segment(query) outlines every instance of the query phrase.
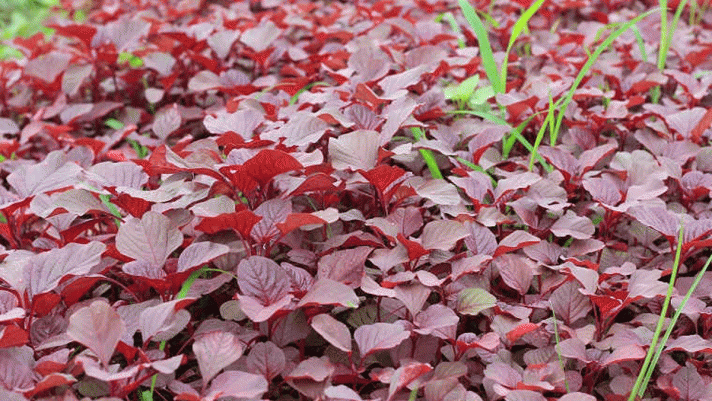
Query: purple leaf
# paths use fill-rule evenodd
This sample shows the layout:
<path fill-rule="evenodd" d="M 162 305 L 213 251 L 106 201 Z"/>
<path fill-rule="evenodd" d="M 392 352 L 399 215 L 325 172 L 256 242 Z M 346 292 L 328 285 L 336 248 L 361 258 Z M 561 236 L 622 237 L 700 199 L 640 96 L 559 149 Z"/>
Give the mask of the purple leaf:
<path fill-rule="evenodd" d="M 217 373 L 241 357 L 244 349 L 242 344 L 235 334 L 223 331 L 211 331 L 197 337 L 192 348 L 196 356 L 204 385 L 206 385 Z"/>
<path fill-rule="evenodd" d="M 558 148 L 554 148 L 546 146 L 541 146 L 538 150 L 539 154 L 555 167 L 563 172 L 566 180 L 576 175 L 578 162 L 571 153 Z"/>
<path fill-rule="evenodd" d="M 76 163 L 69 161 L 66 155 L 61 151 L 53 151 L 40 163 L 25 165 L 21 166 L 8 175 L 6 179 L 8 183 L 22 199 L 33 195 L 58 189 L 73 185 L 79 181 L 77 177 L 82 170 Z"/>
<path fill-rule="evenodd" d="M 53 290 L 65 276 L 80 276 L 88 274 L 92 268 L 100 263 L 102 254 L 107 247 L 99 242 L 94 241 L 87 244 L 81 244 L 71 243 L 62 248 L 58 248 L 36 255 L 30 259 L 24 269 L 23 275 L 30 297 Z M 21 291 L 22 287 L 15 290 Z"/>
<path fill-rule="evenodd" d="M 468 237 L 469 233 L 462 223 L 452 220 L 434 220 L 424 226 L 423 232 L 420 238 L 423 248 L 427 250 L 437 249 L 446 251 L 452 249 L 459 240 Z"/>
<path fill-rule="evenodd" d="M 541 239 L 523 230 L 516 230 L 500 241 L 498 246 L 493 255 L 494 257 L 520 249 L 541 242 Z"/>
<path fill-rule="evenodd" d="M 622 361 L 639 360 L 645 358 L 646 353 L 644 349 L 640 346 L 636 344 L 626 344 L 615 349 L 612 353 L 607 356 L 600 362 L 602 366 L 606 366 L 617 363 L 624 362 Z"/>
<path fill-rule="evenodd" d="M 579 291 L 580 286 L 574 281 L 569 281 L 558 288 L 551 294 L 550 301 L 557 318 L 561 319 L 569 326 L 579 319 L 588 315 L 592 308 L 591 303 L 588 298 L 581 294 Z"/>
<path fill-rule="evenodd" d="M 548 399 L 541 394 L 541 393 L 530 390 L 512 390 L 505 395 L 504 401 L 545 401 Z"/>
<path fill-rule="evenodd" d="M 418 313 L 413 322 L 418 329 L 413 331 L 425 335 L 431 334 L 444 339 L 454 340 L 455 327 L 459 322 L 459 318 L 451 308 L 441 304 L 433 304 L 423 311 Z M 452 331 L 446 336 L 442 335 L 447 331 Z"/>
<path fill-rule="evenodd" d="M 470 251 L 476 254 L 485 255 L 493 255 L 497 247 L 496 237 L 489 229 L 476 222 L 466 222 L 465 226 L 469 231 L 469 236 L 464 239 L 464 241 Z"/>
<path fill-rule="evenodd" d="M 326 305 L 337 305 L 354 308 L 358 306 L 359 300 L 353 289 L 339 282 L 326 278 L 318 279 L 297 305 L 298 308 L 309 305 L 315 305 L 319 306 Z"/>
<path fill-rule="evenodd" d="M 613 180 L 604 175 L 602 178 L 583 178 L 583 186 L 591 195 L 594 200 L 605 205 L 614 206 L 618 204 L 622 199 L 622 195 L 621 191 L 614 182 Z"/>
<path fill-rule="evenodd" d="M 689 362 L 685 366 L 679 369 L 672 378 L 672 385 L 679 391 L 679 399 L 686 401 L 695 401 L 709 398 L 709 387 L 698 372 L 696 367 Z"/>
<path fill-rule="evenodd" d="M 247 368 L 252 372 L 262 374 L 269 382 L 282 373 L 286 367 L 286 358 L 284 352 L 272 342 L 268 341 L 254 344 L 251 348 L 250 352 L 245 361 Z"/>
<path fill-rule="evenodd" d="M 267 19 L 267 22 L 246 30 L 242 34 L 239 40 L 257 52 L 260 52 L 267 49 L 283 32 L 271 21 Z"/>
<path fill-rule="evenodd" d="M 183 329 L 187 325 L 190 320 L 190 313 L 182 309 L 193 301 L 193 299 L 186 298 L 167 302 L 154 306 L 148 307 L 140 312 L 138 325 L 142 335 L 144 343 L 150 340 L 158 341 L 162 341 L 170 339 Z"/>
<path fill-rule="evenodd" d="M 169 107 L 157 113 L 154 118 L 152 126 L 152 130 L 157 137 L 163 141 L 164 141 L 174 132 L 180 128 L 182 121 L 181 116 L 177 108 L 175 102 L 172 107 Z"/>
<path fill-rule="evenodd" d="M 326 278 L 346 284 L 352 288 L 360 287 L 362 278 L 365 273 L 365 262 L 373 249 L 370 247 L 363 246 L 355 248 L 338 251 L 332 253 L 324 256 L 319 260 L 317 278 Z"/>
<path fill-rule="evenodd" d="M 260 322 L 268 319 L 279 310 L 287 306 L 291 301 L 291 281 L 286 271 L 270 259 L 259 256 L 251 256 L 240 261 L 237 271 L 238 283 L 242 293 L 239 297 L 241 308 L 249 318 L 255 322 Z"/>
<path fill-rule="evenodd" d="M 18 126 L 13 120 L 6 118 L 0 118 L 0 135 L 10 134 L 13 135 L 19 132 L 20 130 Z"/>
<path fill-rule="evenodd" d="M 312 328 L 331 344 L 337 348 L 345 352 L 352 353 L 351 335 L 348 327 L 328 314 L 320 314 L 313 317 L 311 324 Z"/>
<path fill-rule="evenodd" d="M 188 85 L 188 89 L 192 92 L 201 92 L 221 87 L 220 77 L 211 71 L 205 70 L 197 73 L 189 80 Z"/>
<path fill-rule="evenodd" d="M 35 361 L 32 348 L 25 346 L 13 347 L 0 349 L 0 381 L 6 389 L 17 392 L 23 392 L 31 390 L 35 387 L 36 374 L 33 370 L 35 366 Z"/>
<path fill-rule="evenodd" d="M 271 238 L 281 233 L 275 224 L 284 222 L 292 211 L 292 206 L 291 201 L 279 199 L 271 199 L 259 205 L 254 211 L 255 215 L 262 217 L 260 221 L 256 223 L 252 229 L 251 234 L 252 238 L 258 241 L 266 243 Z"/>
<path fill-rule="evenodd" d="M 391 349 L 397 346 L 406 339 L 410 337 L 410 332 L 406 331 L 401 325 L 389 323 L 377 323 L 358 327 L 354 333 L 354 338 L 359 347 L 362 358 L 372 353 L 382 350 Z"/>
<path fill-rule="evenodd" d="M 663 117 L 668 126 L 674 130 L 685 138 L 690 138 L 693 131 L 707 111 L 706 109 L 699 107 L 696 107 L 688 109 L 675 113 Z"/>
<path fill-rule="evenodd" d="M 516 290 L 521 296 L 527 293 L 531 284 L 533 277 L 533 271 L 534 267 L 529 259 L 513 254 L 506 254 L 498 257 L 494 262 L 505 284 L 511 288 Z"/>
<path fill-rule="evenodd" d="M 335 169 L 342 170 L 350 169 L 354 171 L 359 169 L 366 170 L 370 170 L 374 168 L 378 159 L 378 151 L 380 147 L 380 139 L 378 133 L 375 131 L 358 130 L 335 138 L 330 138 L 329 143 L 328 150 L 332 165 Z"/>
<path fill-rule="evenodd" d="M 618 148 L 618 144 L 614 142 L 615 143 L 610 143 L 593 148 L 582 152 L 578 159 L 578 174 L 582 175 L 595 167 L 601 160 L 614 153 Z"/>
<path fill-rule="evenodd" d="M 543 178 L 537 174 L 529 172 L 524 172 L 499 181 L 495 191 L 495 199 L 498 200 L 507 193 L 521 189 L 527 188 Z"/>
<path fill-rule="evenodd" d="M 553 234 L 559 237 L 563 237 L 570 236 L 576 239 L 588 239 L 592 237 L 595 232 L 595 228 L 591 220 L 585 217 L 578 216 L 571 210 L 569 210 L 555 222 L 550 229 Z"/>
<path fill-rule="evenodd" d="M 409 312 L 414 316 L 420 312 L 424 304 L 431 292 L 431 289 L 417 282 L 408 282 L 396 286 L 394 289 L 395 297 L 399 300 L 404 303 Z"/>
<path fill-rule="evenodd" d="M 264 116 L 256 110 L 250 109 L 239 110 L 233 113 L 219 112 L 214 116 L 208 115 L 204 118 L 203 123 L 209 132 L 215 134 L 222 134 L 228 132 L 234 132 L 241 136 L 244 140 L 250 140 L 253 136 L 254 131 L 264 120 Z"/>
<path fill-rule="evenodd" d="M 227 397 L 233 397 L 241 399 L 252 399 L 261 398 L 264 393 L 269 390 L 269 384 L 263 376 L 240 371 L 227 371 L 216 377 L 212 382 L 207 395 L 204 399 L 209 400 L 221 399 Z"/>
<path fill-rule="evenodd" d="M 102 363 L 103 367 L 107 367 L 117 345 L 124 333 L 126 329 L 125 325 L 119 314 L 106 302 L 101 300 L 95 300 L 91 305 L 77 310 L 69 318 L 69 325 L 67 329 L 67 335 L 76 341 L 84 345 L 93 351 Z"/>
<path fill-rule="evenodd" d="M 251 256 L 240 261 L 237 271 L 237 278 L 242 294 L 252 297 L 260 301 L 263 305 L 267 306 L 279 300 L 288 294 L 290 289 L 290 280 L 286 272 L 275 262 L 270 259 L 260 256 Z"/>
<path fill-rule="evenodd" d="M 131 218 L 121 225 L 116 236 L 116 247 L 119 252 L 138 261 L 147 262 L 153 267 L 162 267 L 170 254 L 182 244 L 183 236 L 179 230 L 173 226 L 169 218 L 160 213 L 149 211 L 143 215 L 141 219 Z"/>
<path fill-rule="evenodd" d="M 207 263 L 216 258 L 226 254 L 230 251 L 229 247 L 225 245 L 207 241 L 205 242 L 195 242 L 184 249 L 178 259 L 177 268 L 177 272 L 184 272 Z"/>
<path fill-rule="evenodd" d="M 641 223 L 657 231 L 666 236 L 672 242 L 677 236 L 681 220 L 672 215 L 667 209 L 661 206 L 645 206 L 632 207 L 627 211 L 630 215 Z"/>

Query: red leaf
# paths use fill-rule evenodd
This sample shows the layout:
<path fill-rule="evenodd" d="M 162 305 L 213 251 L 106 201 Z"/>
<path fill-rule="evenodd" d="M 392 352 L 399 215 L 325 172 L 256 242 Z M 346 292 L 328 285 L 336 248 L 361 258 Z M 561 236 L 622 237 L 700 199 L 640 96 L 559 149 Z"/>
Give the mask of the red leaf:
<path fill-rule="evenodd" d="M 271 179 L 280 174 L 290 171 L 301 169 L 303 168 L 302 164 L 297 161 L 294 157 L 282 151 L 269 149 L 264 149 L 243 164 L 242 170 L 262 186 L 268 183 Z"/>
<path fill-rule="evenodd" d="M 712 108 L 708 108 L 706 112 L 691 132 L 691 136 L 694 142 L 698 143 L 700 139 L 704 132 L 712 126 Z"/>
<path fill-rule="evenodd" d="M 214 217 L 205 217 L 195 228 L 207 234 L 214 234 L 222 230 L 233 229 L 239 233 L 243 239 L 248 239 L 253 228 L 262 218 L 261 216 L 257 216 L 251 210 L 243 210 L 239 212 L 219 215 Z"/>
<path fill-rule="evenodd" d="M 368 171 L 358 170 L 377 190 L 381 195 L 385 195 L 390 186 L 405 176 L 405 171 L 398 167 L 387 165 L 381 165 Z"/>
<path fill-rule="evenodd" d="M 13 324 L 2 327 L 4 328 L 0 332 L 0 348 L 18 347 L 27 343 L 29 339 L 28 333 L 17 326 Z"/>
<path fill-rule="evenodd" d="M 510 343 L 513 343 L 526 334 L 531 332 L 539 328 L 539 324 L 529 323 L 524 323 L 519 325 L 515 328 L 506 333 L 506 337 Z"/>
<path fill-rule="evenodd" d="M 494 253 L 493 257 L 497 257 L 504 254 L 541 242 L 542 240 L 525 231 L 521 230 L 517 230 L 512 233 L 500 241 L 500 242 Z"/>
<path fill-rule="evenodd" d="M 429 364 L 418 362 L 412 362 L 404 366 L 399 367 L 394 373 L 390 381 L 387 401 L 391 401 L 398 391 L 410 384 L 418 378 L 432 370 L 432 368 Z"/>
<path fill-rule="evenodd" d="M 312 214 L 308 213 L 293 213 L 288 216 L 284 223 L 278 223 L 274 225 L 280 230 L 283 236 L 290 232 L 303 226 L 317 224 L 317 225 L 326 224 L 326 221 Z"/>
<path fill-rule="evenodd" d="M 44 377 L 36 384 L 34 389 L 29 392 L 23 394 L 28 397 L 32 397 L 36 394 L 44 392 L 48 390 L 62 386 L 68 386 L 76 382 L 78 380 L 72 376 L 68 374 L 57 373 L 53 373 Z"/>
<path fill-rule="evenodd" d="M 354 99 L 362 101 L 369 104 L 372 108 L 378 108 L 379 106 L 388 102 L 387 100 L 379 98 L 369 87 L 362 83 L 356 85 L 356 90 L 354 94 Z"/>

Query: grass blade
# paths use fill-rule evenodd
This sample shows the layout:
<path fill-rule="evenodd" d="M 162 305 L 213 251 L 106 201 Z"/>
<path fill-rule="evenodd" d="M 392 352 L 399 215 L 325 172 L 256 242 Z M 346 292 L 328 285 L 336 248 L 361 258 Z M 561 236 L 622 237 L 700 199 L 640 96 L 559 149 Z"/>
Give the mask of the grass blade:
<path fill-rule="evenodd" d="M 458 0 L 459 5 L 463 13 L 474 32 L 477 38 L 482 61 L 486 74 L 496 93 L 504 93 L 504 86 L 499 77 L 498 70 L 486 29 L 482 21 L 477 14 L 476 10 L 471 6 L 467 0 Z"/>
<path fill-rule="evenodd" d="M 438 166 L 434 155 L 430 149 L 423 149 L 419 149 L 419 150 L 430 172 L 432 177 L 436 179 L 442 179 L 443 176 Z M 419 127 L 412 127 L 411 131 L 418 142 L 424 135 L 423 130 Z"/>
<path fill-rule="evenodd" d="M 515 23 L 512 29 L 509 42 L 501 68 L 500 73 L 500 80 L 504 86 L 503 90 L 506 89 L 508 62 L 508 57 L 513 46 L 516 40 L 527 27 L 529 21 L 533 15 L 537 12 L 544 2 L 544 0 L 538 0 L 533 3 L 530 6 L 520 17 Z"/>
<path fill-rule="evenodd" d="M 450 12 L 440 14 L 434 21 L 439 22 L 445 19 L 448 23 L 453 32 L 457 35 L 458 47 L 463 48 L 466 46 L 464 41 L 462 32 L 459 25 L 455 19 L 453 14 Z"/>
<path fill-rule="evenodd" d="M 631 30 L 634 34 L 636 38 L 636 41 L 640 51 L 643 62 L 647 63 L 648 61 L 647 53 L 645 47 L 644 41 L 642 37 L 641 33 L 637 26 L 633 25 L 631 28 Z"/>
<path fill-rule="evenodd" d="M 676 253 L 667 291 L 653 337 L 640 371 L 634 385 L 628 400 L 634 401 L 637 396 L 642 396 L 648 383 L 643 385 L 645 378 L 649 378 L 651 373 L 655 366 L 651 364 L 657 343 L 665 321 L 665 317 L 669 306 L 680 261 L 683 237 L 683 226 L 681 224 L 678 236 Z"/>
<path fill-rule="evenodd" d="M 703 267 L 694 280 L 692 285 L 684 297 L 682 302 L 676 311 L 670 323 L 650 364 L 651 367 L 646 374 L 641 386 L 640 393 L 641 396 L 647 386 L 654 369 L 671 334 L 677 321 L 690 297 L 700 282 L 712 261 L 712 256 L 710 256 Z"/>
<path fill-rule="evenodd" d="M 554 132 L 553 136 L 554 140 L 557 138 L 560 131 L 562 121 L 566 110 L 573 97 L 574 93 L 585 76 L 590 70 L 599 57 L 613 42 L 617 38 L 632 26 L 655 11 L 657 11 L 654 8 L 624 23 L 607 37 L 592 54 L 584 65 L 575 79 L 562 104 L 554 126 Z M 550 144 L 550 146 L 555 146 L 555 141 Z"/>
<path fill-rule="evenodd" d="M 490 121 L 499 124 L 508 126 L 509 124 L 503 119 L 490 113 L 471 110 L 455 110 L 447 112 L 450 114 L 464 114 L 473 115 Z"/>
<path fill-rule="evenodd" d="M 555 340 L 555 350 L 557 354 L 559 363 L 561 370 L 565 373 L 563 360 L 562 355 L 560 349 L 560 338 L 558 328 L 557 320 L 552 304 L 552 313 L 554 330 Z M 564 377 L 565 388 L 568 394 L 570 391 L 570 389 L 568 381 L 565 375 Z"/>

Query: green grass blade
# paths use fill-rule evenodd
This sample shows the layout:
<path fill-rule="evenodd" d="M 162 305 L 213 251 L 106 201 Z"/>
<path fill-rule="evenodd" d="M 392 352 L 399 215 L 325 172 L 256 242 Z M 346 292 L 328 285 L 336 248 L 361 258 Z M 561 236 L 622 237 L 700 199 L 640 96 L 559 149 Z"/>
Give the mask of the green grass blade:
<path fill-rule="evenodd" d="M 329 84 L 325 82 L 321 81 L 316 81 L 318 82 L 313 82 L 306 85 L 302 88 L 297 91 L 290 99 L 289 105 L 293 105 L 297 102 L 299 97 L 303 92 L 308 91 L 313 87 L 316 86 L 329 86 Z"/>
<path fill-rule="evenodd" d="M 458 47 L 463 48 L 466 46 L 464 41 L 462 32 L 459 25 L 455 19 L 453 14 L 450 12 L 440 14 L 436 19 L 436 22 L 439 22 L 444 19 L 447 21 L 452 31 L 456 33 L 458 42 Z"/>
<path fill-rule="evenodd" d="M 643 62 L 647 63 L 648 61 L 647 53 L 645 47 L 644 41 L 642 37 L 641 33 L 639 29 L 636 25 L 631 26 L 631 30 L 634 34 L 636 38 L 636 41 L 640 51 Z"/>
<path fill-rule="evenodd" d="M 508 57 L 513 46 L 516 40 L 527 27 L 529 21 L 533 15 L 537 12 L 544 2 L 546 0 L 538 0 L 533 3 L 530 6 L 520 17 L 513 26 L 508 45 L 500 71 L 500 79 L 504 86 L 503 90 L 506 90 L 507 75 L 508 73 Z"/>
<path fill-rule="evenodd" d="M 667 291 L 653 337 L 642 366 L 629 397 L 629 401 L 634 401 L 637 395 L 642 397 L 647 385 L 643 386 L 645 377 L 650 377 L 648 370 L 653 371 L 655 366 L 651 364 L 657 343 L 664 324 L 667 311 L 673 291 L 676 277 L 679 266 L 681 254 L 683 237 L 683 227 L 681 222 L 677 243 L 677 247 L 675 257 Z"/>
<path fill-rule="evenodd" d="M 684 297 L 682 302 L 676 311 L 670 323 L 650 364 L 651 367 L 646 374 L 641 386 L 643 393 L 650 379 L 654 369 L 658 361 L 679 317 L 684 309 L 685 305 L 691 297 L 694 291 L 703 277 L 709 266 L 712 261 L 712 256 L 710 256 L 703 267 L 694 280 L 692 285 Z"/>
<path fill-rule="evenodd" d="M 560 367 L 563 373 L 565 373 L 564 366 L 562 355 L 560 349 L 560 338 L 558 328 L 557 320 L 552 304 L 552 313 L 554 330 L 555 340 L 555 350 L 557 354 Z M 564 374 L 564 380 L 566 392 L 569 393 L 570 389 L 568 381 Z"/>
<path fill-rule="evenodd" d="M 530 171 L 533 169 L 534 162 L 536 157 L 539 156 L 537 150 L 540 145 L 547 127 L 552 125 L 552 115 L 553 114 L 549 113 L 537 134 L 533 148 L 530 152 L 531 152 L 529 165 L 528 167 Z"/>
<path fill-rule="evenodd" d="M 452 111 L 448 111 L 447 114 L 462 114 L 473 115 L 490 121 L 498 124 L 503 125 L 509 126 L 509 124 L 503 119 L 490 113 L 478 111 L 470 110 L 456 110 Z"/>
<path fill-rule="evenodd" d="M 502 155 L 504 159 L 508 158 L 510 152 L 516 142 L 518 138 L 529 123 L 538 113 L 535 113 L 529 117 L 524 121 L 514 128 L 512 132 L 504 139 L 503 144 L 503 150 Z"/>
<path fill-rule="evenodd" d="M 485 169 L 480 166 L 473 163 L 461 157 L 456 157 L 456 160 L 460 162 L 471 169 L 475 171 L 481 172 L 487 174 L 491 181 L 493 185 L 493 188 L 496 188 L 497 184 L 497 182 L 493 177 L 489 175 Z"/>
<path fill-rule="evenodd" d="M 666 0 L 658 0 L 659 4 L 661 24 L 660 29 L 660 39 L 658 57 L 657 61 L 657 65 L 659 70 L 663 70 L 666 62 L 667 54 L 667 49 L 666 49 L 668 40 L 667 39 L 669 33 L 668 28 L 667 12 L 668 13 L 667 7 L 668 1 Z"/>
<path fill-rule="evenodd" d="M 479 50 L 484 68 L 489 81 L 497 93 L 504 93 L 504 86 L 499 77 L 498 70 L 486 29 L 482 21 L 479 17 L 475 9 L 471 6 L 467 0 L 458 0 L 459 5 L 463 13 L 474 32 L 477 38 L 479 46 Z"/>
<path fill-rule="evenodd" d="M 430 149 L 423 149 L 419 149 L 419 150 L 430 172 L 432 177 L 436 179 L 442 179 L 443 176 L 439 168 L 436 160 L 434 155 Z M 412 127 L 411 131 L 418 142 L 424 135 L 423 130 L 419 127 Z"/>
<path fill-rule="evenodd" d="M 656 10 L 652 9 L 624 23 L 617 29 L 609 35 L 593 53 L 584 65 L 575 79 L 562 104 L 554 126 L 554 136 L 556 137 L 560 131 L 562 121 L 566 110 L 573 97 L 574 93 L 585 76 L 590 70 L 601 54 L 622 34 L 632 26 L 644 18 L 651 14 Z M 555 146 L 555 142 L 550 145 Z"/>
<path fill-rule="evenodd" d="M 206 266 L 193 272 L 186 280 L 183 284 L 180 291 L 176 296 L 176 299 L 181 299 L 186 297 L 190 289 L 194 283 L 196 279 L 209 270 Z M 153 396 L 157 379 L 157 374 L 152 376 L 150 390 L 147 390 L 141 393 L 142 401 L 153 401 Z M 165 349 L 166 341 L 162 341 L 159 345 L 159 348 L 161 351 Z"/>

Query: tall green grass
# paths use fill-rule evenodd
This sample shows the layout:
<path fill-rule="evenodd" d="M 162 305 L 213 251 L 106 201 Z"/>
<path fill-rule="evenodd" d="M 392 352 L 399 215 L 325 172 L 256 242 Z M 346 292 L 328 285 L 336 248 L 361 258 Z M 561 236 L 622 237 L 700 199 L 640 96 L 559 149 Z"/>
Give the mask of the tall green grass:
<path fill-rule="evenodd" d="M 642 398 L 647 388 L 647 386 L 661 355 L 678 320 L 686 304 L 699 284 L 712 261 L 712 256 L 709 257 L 701 270 L 697 275 L 690 288 L 670 321 L 662 338 L 658 343 L 662 329 L 665 324 L 667 312 L 674 289 L 674 286 L 679 268 L 681 255 L 681 251 L 683 246 L 683 228 L 681 224 L 678 237 L 675 257 L 667 291 L 656 327 L 648 350 L 642 366 L 628 399 L 628 401 L 635 401 L 637 397 Z"/>
<path fill-rule="evenodd" d="M 660 32 L 660 41 L 658 50 L 657 65 L 659 71 L 663 71 L 666 67 L 670 45 L 670 44 L 683 10 L 688 0 L 681 0 L 677 7 L 671 23 L 668 22 L 668 15 L 667 0 L 659 0 L 659 6 L 661 23 Z M 651 90 L 651 101 L 654 103 L 658 103 L 661 95 L 661 90 L 658 85 Z M 695 0 L 691 3 L 697 4 Z"/>
<path fill-rule="evenodd" d="M 521 134 L 524 127 L 520 130 L 515 130 L 503 140 L 503 155 L 508 155 L 515 143 L 519 141 L 530 153 L 530 161 L 529 168 L 532 169 L 535 160 L 539 161 L 548 169 L 542 158 L 538 154 L 537 149 L 541 144 L 548 127 L 550 147 L 556 144 L 566 110 L 571 101 L 576 90 L 584 78 L 588 74 L 600 55 L 620 36 L 626 31 L 635 27 L 635 24 L 655 11 L 650 10 L 624 23 L 613 24 L 608 27 L 615 30 L 589 55 L 588 60 L 580 70 L 567 94 L 555 102 L 550 99 L 549 104 L 548 114 L 537 134 L 534 145 L 527 141 Z M 487 31 L 476 10 L 471 6 L 467 0 L 458 0 L 461 9 L 477 38 L 483 65 L 486 74 L 496 93 L 502 93 L 506 92 L 507 66 L 509 54 L 516 40 L 527 28 L 528 22 L 543 4 L 543 0 L 536 1 L 526 10 L 522 14 L 514 25 L 501 67 L 497 67 L 497 65 Z"/>

